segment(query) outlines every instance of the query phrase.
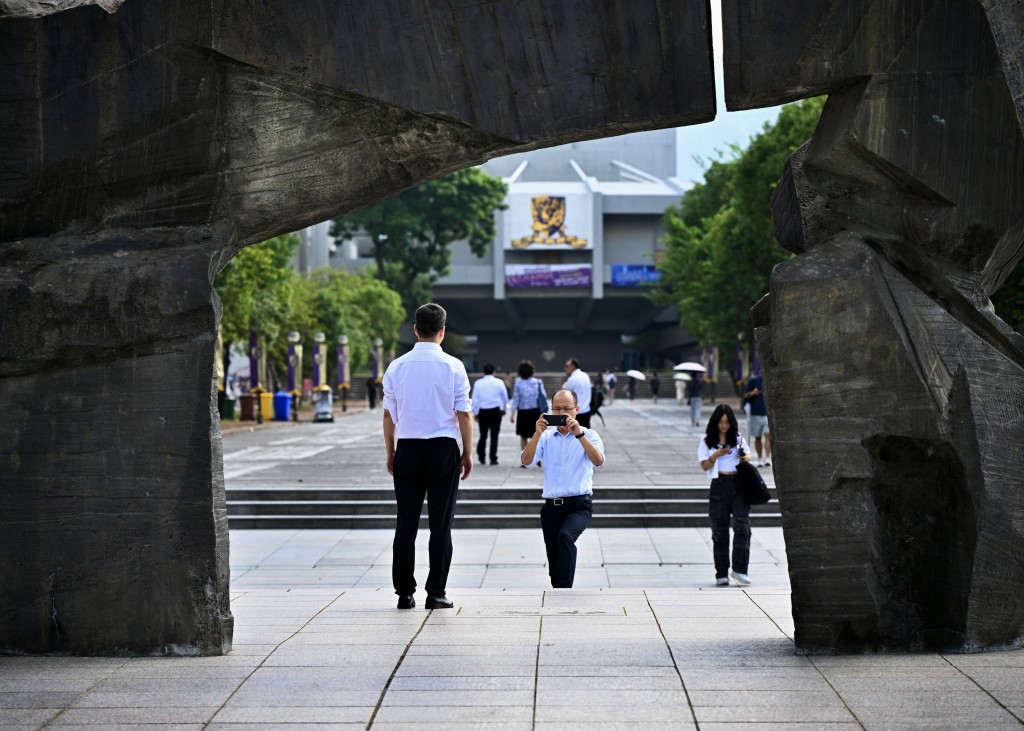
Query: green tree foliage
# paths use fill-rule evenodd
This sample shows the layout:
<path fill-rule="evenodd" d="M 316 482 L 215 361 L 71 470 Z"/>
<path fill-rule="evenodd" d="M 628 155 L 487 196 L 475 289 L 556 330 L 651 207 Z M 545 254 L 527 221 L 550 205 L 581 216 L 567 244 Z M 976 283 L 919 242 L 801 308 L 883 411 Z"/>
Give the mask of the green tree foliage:
<path fill-rule="evenodd" d="M 368 364 L 374 338 L 382 338 L 384 350 L 392 349 L 397 343 L 398 331 L 405 317 L 399 295 L 369 273 L 356 274 L 325 267 L 312 273 L 308 279 L 301 278 L 293 293 L 289 329 L 300 333 L 304 347 L 303 372 L 308 376 L 312 369 L 312 349 L 315 333 L 324 332 L 331 356 L 328 366 L 331 380 L 336 379 L 334 357 L 339 336 L 348 335 L 350 360 L 353 372 Z M 275 356 L 282 359 L 287 350 L 287 343 L 279 343 Z"/>
<path fill-rule="evenodd" d="M 682 326 L 704 346 L 719 346 L 729 353 L 739 338 L 749 345 L 751 326 L 749 311 L 766 292 L 772 267 L 792 256 L 776 242 L 770 208 L 771 195 L 789 155 L 812 136 L 824 102 L 824 97 L 784 106 L 775 124 L 766 124 L 762 132 L 752 138 L 745 150 L 733 147 L 733 159 L 712 161 L 705 172 L 704 180 L 685 194 L 679 206 L 670 207 L 664 214 L 666 258 L 659 266 L 662 280 L 650 295 L 656 303 L 679 305 Z"/>
<path fill-rule="evenodd" d="M 300 242 L 299 236 L 293 233 L 277 237 L 246 248 L 239 252 L 215 278 L 215 288 L 223 304 L 222 330 L 226 348 L 233 343 L 247 343 L 251 331 L 261 333 L 269 343 L 281 338 L 286 331 L 291 314 L 292 294 L 300 278 L 289 263 Z"/>
<path fill-rule="evenodd" d="M 504 182 L 475 168 L 469 168 L 421 185 L 335 220 L 332 229 L 333 235 L 351 239 L 356 233 L 365 232 L 373 242 L 378 277 L 401 295 L 406 312 L 409 316 L 419 305 L 433 298 L 433 283 L 450 272 L 450 243 L 466 239 L 474 254 L 482 257 L 495 237 L 494 212 L 505 208 L 503 201 L 508 191 Z"/>

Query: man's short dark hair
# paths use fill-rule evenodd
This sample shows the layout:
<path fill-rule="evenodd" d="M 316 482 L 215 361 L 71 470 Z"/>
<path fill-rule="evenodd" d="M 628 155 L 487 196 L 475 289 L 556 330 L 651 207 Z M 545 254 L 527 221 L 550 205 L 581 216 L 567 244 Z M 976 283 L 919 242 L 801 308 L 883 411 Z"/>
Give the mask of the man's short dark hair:
<path fill-rule="evenodd" d="M 486 375 L 493 375 L 495 371 L 495 365 L 488 363 L 483 366 L 483 373 Z"/>
<path fill-rule="evenodd" d="M 582 370 L 580 363 L 576 358 L 570 358 L 567 362 L 572 365 L 574 369 Z"/>
<path fill-rule="evenodd" d="M 415 323 L 417 331 L 420 337 L 427 338 L 435 336 L 445 327 L 446 319 L 446 312 L 443 307 L 435 303 L 429 303 L 421 306 L 416 310 L 415 317 Z"/>
<path fill-rule="evenodd" d="M 556 391 L 552 396 L 552 403 L 554 398 L 560 393 L 568 393 L 572 398 L 573 402 L 573 406 L 578 406 L 578 401 L 576 393 L 570 389 L 563 388 Z"/>

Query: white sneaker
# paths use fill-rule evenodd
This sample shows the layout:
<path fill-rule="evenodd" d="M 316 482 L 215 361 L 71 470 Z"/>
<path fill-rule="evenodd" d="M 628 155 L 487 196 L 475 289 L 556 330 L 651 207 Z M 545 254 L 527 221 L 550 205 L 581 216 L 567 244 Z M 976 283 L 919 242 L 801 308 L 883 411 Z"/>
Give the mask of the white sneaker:
<path fill-rule="evenodd" d="M 771 462 L 770 458 L 765 458 L 764 461 L 764 466 L 771 466 Z"/>
<path fill-rule="evenodd" d="M 721 577 L 716 579 L 716 586 L 729 586 L 730 582 L 727 577 Z"/>
<path fill-rule="evenodd" d="M 731 571 L 730 574 L 733 579 L 743 586 L 747 586 L 751 584 L 751 582 L 747 574 L 739 573 L 735 571 Z"/>

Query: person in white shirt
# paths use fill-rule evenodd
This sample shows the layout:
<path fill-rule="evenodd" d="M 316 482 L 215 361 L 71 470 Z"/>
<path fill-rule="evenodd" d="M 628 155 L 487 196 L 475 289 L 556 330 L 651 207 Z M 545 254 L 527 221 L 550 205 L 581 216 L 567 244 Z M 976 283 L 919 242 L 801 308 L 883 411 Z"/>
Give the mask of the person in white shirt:
<path fill-rule="evenodd" d="M 566 363 L 564 368 L 567 374 L 567 379 L 561 388 L 570 390 L 575 393 L 578 406 L 578 414 L 576 418 L 583 427 L 587 428 L 591 427 L 591 397 L 592 385 L 589 376 L 582 369 L 577 359 L 571 358 Z"/>
<path fill-rule="evenodd" d="M 505 383 L 494 376 L 495 367 L 489 363 L 483 367 L 484 376 L 476 381 L 473 386 L 472 399 L 474 416 L 480 427 L 480 435 L 477 447 L 477 455 L 481 464 L 486 464 L 485 456 L 488 436 L 490 436 L 490 449 L 489 453 L 491 465 L 498 465 L 498 437 L 502 420 L 508 400 L 508 392 Z"/>
<path fill-rule="evenodd" d="M 383 425 L 388 473 L 393 475 L 397 508 L 397 522 L 393 547 L 392 576 L 400 610 L 415 607 L 415 541 L 425 496 L 427 501 L 430 536 L 428 547 L 430 569 L 425 584 L 427 609 L 453 608 L 453 602 L 446 597 L 446 584 L 453 552 L 451 533 L 460 475 L 463 480 L 469 477 L 473 467 L 471 452 L 473 432 L 469 381 L 463 362 L 442 352 L 440 345 L 445 335 L 446 312 L 441 306 L 431 303 L 416 309 L 414 329 L 418 340 L 412 351 L 394 360 L 383 375 Z"/>
<path fill-rule="evenodd" d="M 737 420 L 730 406 L 721 403 L 714 411 L 708 422 L 705 436 L 701 438 L 698 447 L 698 463 L 711 479 L 709 498 L 709 516 L 711 520 L 714 559 L 717 586 L 729 586 L 729 576 L 745 587 L 751 583 L 748 575 L 751 534 L 749 515 L 750 506 L 742 492 L 737 474 L 738 461 L 750 462 L 749 450 L 743 436 L 739 433 Z M 730 516 L 733 529 L 732 563 L 730 572 L 729 541 Z"/>
<path fill-rule="evenodd" d="M 545 414 L 541 414 L 536 423 L 535 432 L 520 455 L 521 464 L 532 467 L 543 462 L 544 478 L 543 496 L 545 503 L 541 510 L 541 523 L 547 554 L 550 580 L 553 588 L 569 588 L 573 586 L 577 556 L 576 541 L 589 524 L 593 511 L 593 470 L 605 464 L 603 441 L 595 430 L 582 427 L 576 416 L 578 407 L 575 392 L 563 388 L 553 395 L 551 410 L 554 414 L 566 414 L 567 424 L 548 431 L 548 423 Z"/>

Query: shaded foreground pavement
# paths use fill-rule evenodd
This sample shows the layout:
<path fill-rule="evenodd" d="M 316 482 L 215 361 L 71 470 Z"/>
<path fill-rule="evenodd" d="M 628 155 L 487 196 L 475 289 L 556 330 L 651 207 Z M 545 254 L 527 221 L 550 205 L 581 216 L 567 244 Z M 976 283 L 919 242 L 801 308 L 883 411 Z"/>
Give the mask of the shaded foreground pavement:
<path fill-rule="evenodd" d="M 591 529 L 581 537 L 576 589 L 548 589 L 543 544 L 538 530 L 461 530 L 455 534 L 455 557 L 448 591 L 456 609 L 425 611 L 421 589 L 416 610 L 397 611 L 390 583 L 390 531 L 329 530 L 232 531 L 232 608 L 236 624 L 234 648 L 227 657 L 128 658 L 0 657 L 0 727 L 7 729 L 398 729 L 689 729 L 720 731 L 891 729 L 1021 729 L 1024 716 L 1024 651 L 970 655 L 931 654 L 834 657 L 796 657 L 782 529 L 755 528 L 750 587 L 714 588 L 709 529 Z M 250 460 L 242 470 L 231 454 L 268 453 L 275 441 L 292 440 L 313 425 L 264 429 L 224 438 L 228 479 L 317 480 L 380 480 L 383 467 L 378 415 L 357 414 L 338 420 L 338 450 L 291 460 L 278 448 L 271 468 Z M 686 481 L 702 477 L 687 456 L 695 440 L 675 404 L 618 403 L 606 411 L 607 428 L 600 427 L 616 469 L 594 480 L 599 510 L 601 480 L 627 480 L 631 470 L 649 480 Z M 540 480 L 539 472 L 510 469 L 515 447 L 505 438 L 499 468 L 478 467 L 471 480 Z M 359 432 L 371 435 L 366 446 L 345 450 Z M 421 531 L 417 556 L 426 557 L 426 533 Z"/>

